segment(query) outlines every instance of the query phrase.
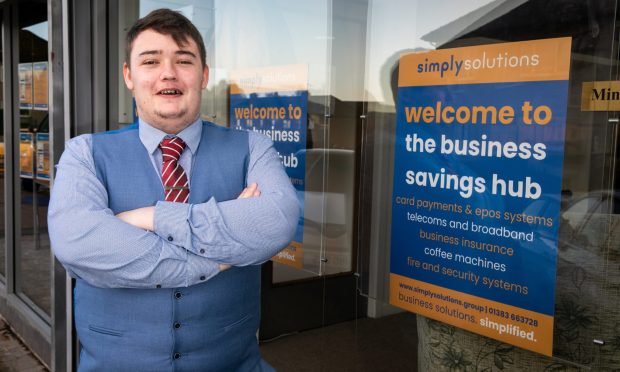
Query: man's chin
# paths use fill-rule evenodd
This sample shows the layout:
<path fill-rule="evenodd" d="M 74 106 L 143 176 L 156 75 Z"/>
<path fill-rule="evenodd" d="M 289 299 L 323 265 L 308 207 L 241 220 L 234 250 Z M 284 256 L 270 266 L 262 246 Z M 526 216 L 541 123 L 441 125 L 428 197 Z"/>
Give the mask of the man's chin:
<path fill-rule="evenodd" d="M 172 111 L 170 112 L 156 111 L 155 114 L 159 119 L 164 120 L 176 120 L 181 119 L 185 117 L 187 113 L 187 111 L 183 110 L 181 111 Z"/>

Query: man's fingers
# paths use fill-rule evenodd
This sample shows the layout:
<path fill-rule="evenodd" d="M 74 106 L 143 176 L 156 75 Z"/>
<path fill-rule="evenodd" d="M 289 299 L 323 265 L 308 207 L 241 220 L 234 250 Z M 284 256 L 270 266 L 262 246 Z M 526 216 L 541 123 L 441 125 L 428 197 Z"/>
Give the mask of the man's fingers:
<path fill-rule="evenodd" d="M 238 197 L 238 199 L 247 198 L 251 196 L 249 193 L 249 188 L 248 188 L 243 189 L 243 190 Z"/>
<path fill-rule="evenodd" d="M 243 198 L 247 198 L 252 197 L 257 188 L 257 187 L 256 183 L 253 183 L 249 185 L 242 191 Z"/>
<path fill-rule="evenodd" d="M 256 183 L 252 183 L 245 188 L 238 197 L 238 199 L 253 197 L 256 197 L 260 195 L 260 191 L 258 190 L 258 186 Z"/>

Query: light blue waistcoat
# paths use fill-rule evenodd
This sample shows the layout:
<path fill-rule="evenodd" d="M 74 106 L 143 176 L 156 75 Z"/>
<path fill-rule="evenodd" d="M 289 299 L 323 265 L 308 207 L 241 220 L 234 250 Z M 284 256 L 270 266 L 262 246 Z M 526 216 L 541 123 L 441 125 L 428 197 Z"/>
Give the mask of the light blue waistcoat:
<path fill-rule="evenodd" d="M 233 267 L 204 283 L 186 288 L 162 289 L 107 289 L 94 287 L 78 278 L 74 294 L 75 325 L 82 346 L 79 371 L 253 371 L 269 368 L 261 359 L 256 338 L 260 315 L 260 266 Z M 155 204 L 159 200 L 164 200 L 163 186 L 139 137 L 136 124 L 124 130 L 93 134 L 93 156 L 98 177 L 108 190 L 109 206 L 115 214 L 124 211 Z M 212 197 L 219 201 L 235 199 L 244 188 L 249 154 L 247 133 L 226 129 L 204 122 L 201 141 L 191 168 L 190 183 L 190 203 L 204 203 Z"/>

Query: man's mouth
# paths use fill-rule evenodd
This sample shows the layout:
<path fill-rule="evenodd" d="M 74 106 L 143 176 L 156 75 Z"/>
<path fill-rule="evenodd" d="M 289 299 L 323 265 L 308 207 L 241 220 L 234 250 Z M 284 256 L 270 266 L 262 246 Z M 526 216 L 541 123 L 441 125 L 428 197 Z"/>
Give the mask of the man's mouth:
<path fill-rule="evenodd" d="M 182 95 L 182 93 L 180 90 L 174 89 L 165 89 L 158 92 L 158 95 L 171 96 L 178 95 Z"/>

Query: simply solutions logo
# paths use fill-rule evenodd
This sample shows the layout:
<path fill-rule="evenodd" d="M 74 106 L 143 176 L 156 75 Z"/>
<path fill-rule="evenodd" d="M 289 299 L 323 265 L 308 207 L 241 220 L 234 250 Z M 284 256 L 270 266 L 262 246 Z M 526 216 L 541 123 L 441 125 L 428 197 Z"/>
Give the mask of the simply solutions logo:
<path fill-rule="evenodd" d="M 485 50 L 478 57 L 472 58 L 462 58 L 458 55 L 452 54 L 447 58 L 436 59 L 426 58 L 418 64 L 416 70 L 418 74 L 431 74 L 438 75 L 442 78 L 447 77 L 458 77 L 463 71 L 480 70 L 509 69 L 515 68 L 534 67 L 539 66 L 541 58 L 538 54 L 532 54 L 516 55 L 509 52 L 500 52 L 496 54 L 488 54 Z"/>

